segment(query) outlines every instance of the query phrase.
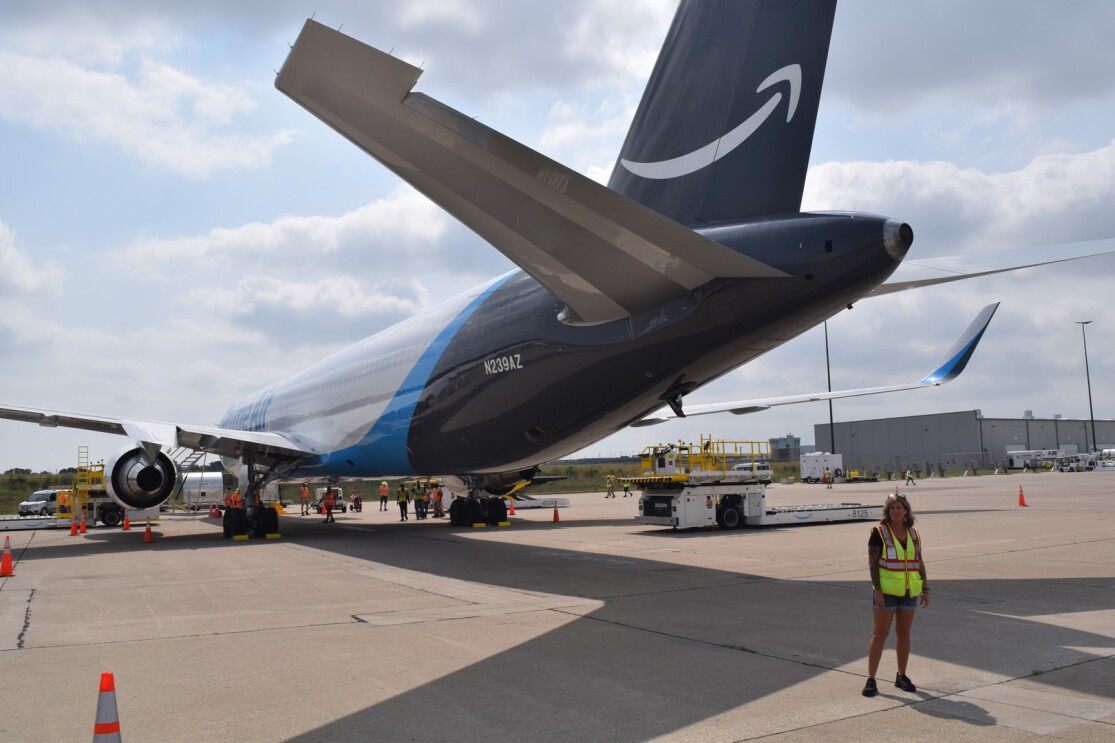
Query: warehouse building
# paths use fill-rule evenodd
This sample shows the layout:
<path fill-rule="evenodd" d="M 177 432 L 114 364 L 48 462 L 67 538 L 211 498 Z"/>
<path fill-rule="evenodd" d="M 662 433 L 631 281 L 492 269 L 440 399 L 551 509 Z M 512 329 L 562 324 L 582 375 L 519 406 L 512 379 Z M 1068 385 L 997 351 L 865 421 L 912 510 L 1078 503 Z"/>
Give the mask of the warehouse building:
<path fill-rule="evenodd" d="M 985 418 L 978 409 L 938 414 L 836 423 L 833 429 L 826 423 L 813 426 L 817 451 L 834 451 L 843 455 L 845 468 L 887 473 L 903 473 L 907 468 L 922 472 L 944 470 L 992 470 L 1005 466 L 1007 452 L 1023 450 L 1059 449 L 1068 454 L 1085 453 L 1094 449 L 1115 448 L 1115 420 L 1094 420 L 1097 447 L 1093 442 L 1092 423 L 1089 419 L 1035 418 L 1028 412 L 1021 418 Z"/>

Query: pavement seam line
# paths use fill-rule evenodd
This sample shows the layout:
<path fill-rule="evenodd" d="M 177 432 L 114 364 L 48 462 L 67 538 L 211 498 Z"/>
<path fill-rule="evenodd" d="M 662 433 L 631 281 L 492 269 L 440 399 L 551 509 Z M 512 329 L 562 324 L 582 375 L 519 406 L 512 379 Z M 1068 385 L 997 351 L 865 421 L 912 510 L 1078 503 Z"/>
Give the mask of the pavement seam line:
<path fill-rule="evenodd" d="M 29 629 L 31 612 L 32 601 L 35 595 L 36 589 L 32 588 L 29 592 L 23 625 L 17 639 L 16 650 L 20 650 L 24 649 L 25 636 Z"/>
<path fill-rule="evenodd" d="M 358 623 L 351 621 L 335 621 L 318 623 L 289 625 L 277 627 L 263 627 L 222 631 L 215 631 L 154 637 L 121 639 L 87 643 L 74 643 L 39 645 L 23 649 L 27 651 L 60 649 L 65 648 L 79 648 L 160 642 L 172 640 L 185 640 L 199 638 L 208 638 L 247 634 L 263 633 L 325 627 L 346 626 Z M 14 652 L 14 650 L 0 650 L 0 652 Z"/>

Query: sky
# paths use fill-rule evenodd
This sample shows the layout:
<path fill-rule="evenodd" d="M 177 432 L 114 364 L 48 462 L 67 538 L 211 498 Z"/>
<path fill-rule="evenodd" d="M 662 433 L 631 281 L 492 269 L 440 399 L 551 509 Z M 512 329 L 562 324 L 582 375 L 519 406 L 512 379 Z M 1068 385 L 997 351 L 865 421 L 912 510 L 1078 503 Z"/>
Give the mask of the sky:
<path fill-rule="evenodd" d="M 512 267 L 503 256 L 273 88 L 274 76 L 307 15 L 424 68 L 416 88 L 588 176 L 606 182 L 676 6 L 672 0 L 572 0 L 565 2 L 474 0 L 209 2 L 58 1 L 0 4 L 0 404 L 209 425 L 240 397 Z M 916 236 L 908 261 L 958 255 L 978 262 L 994 251 L 1026 248 L 1047 257 L 1093 240 L 1097 251 L 1115 249 L 1115 8 L 1108 0 L 895 3 L 890 0 L 848 0 L 838 5 L 803 207 L 882 213 L 910 223 Z M 1089 417 L 1081 321 L 1091 320 L 1086 337 L 1095 418 L 1115 419 L 1115 314 L 1111 309 L 1115 258 L 1110 256 L 862 301 L 828 322 L 833 389 L 913 382 L 930 370 L 983 304 L 1003 302 L 966 373 L 945 388 L 834 402 L 836 421 L 979 409 L 988 417 Z M 813 444 L 813 425 L 828 422 L 828 404 L 810 403 L 744 416 L 713 416 L 620 432 L 584 451 L 585 455 L 631 454 L 656 443 L 701 436 L 752 441 L 791 434 Z M 812 392 L 826 389 L 824 330 L 818 327 L 687 397 L 691 404 Z M 117 437 L 0 421 L 0 466 L 52 470 L 75 465 L 79 445 L 97 462 L 129 443 Z"/>

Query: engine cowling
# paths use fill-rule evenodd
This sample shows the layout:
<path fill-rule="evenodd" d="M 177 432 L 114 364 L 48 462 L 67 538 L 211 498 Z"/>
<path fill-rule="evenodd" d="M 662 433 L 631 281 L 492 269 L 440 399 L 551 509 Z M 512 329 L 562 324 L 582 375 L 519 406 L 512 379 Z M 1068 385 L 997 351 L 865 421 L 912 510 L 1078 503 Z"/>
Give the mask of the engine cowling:
<path fill-rule="evenodd" d="M 149 461 L 143 449 L 136 447 L 126 447 L 111 458 L 105 466 L 105 489 L 110 498 L 122 507 L 128 509 L 142 509 L 159 506 L 171 496 L 176 483 L 176 468 L 171 459 L 164 453 L 160 451 L 153 461 Z"/>

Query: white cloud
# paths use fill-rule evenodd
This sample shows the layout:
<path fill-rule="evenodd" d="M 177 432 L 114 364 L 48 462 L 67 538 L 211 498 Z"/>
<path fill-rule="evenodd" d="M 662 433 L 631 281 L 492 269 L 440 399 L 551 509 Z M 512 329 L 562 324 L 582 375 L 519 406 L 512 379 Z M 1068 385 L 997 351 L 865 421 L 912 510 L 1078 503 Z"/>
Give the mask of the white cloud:
<path fill-rule="evenodd" d="M 51 58 L 67 59 L 79 67 L 112 68 L 123 63 L 126 57 L 139 50 L 164 52 L 178 47 L 181 38 L 174 23 L 162 18 L 143 17 L 127 12 L 115 15 L 106 12 L 107 8 L 94 8 L 85 3 L 75 3 L 61 12 L 52 12 L 45 23 L 29 19 L 26 24 L 7 19 L 5 28 L 0 31 L 0 44 L 30 57 L 46 59 Z"/>
<path fill-rule="evenodd" d="M 960 168 L 950 162 L 830 162 L 810 168 L 802 207 L 807 210 L 846 209 L 884 213 L 910 222 L 919 235 L 919 223 L 931 227 L 929 249 L 939 254 L 1080 241 L 1115 235 L 1115 216 L 1110 207 L 1115 201 L 1115 143 L 1086 153 L 1039 155 L 1023 168 L 1008 173 L 987 173 L 975 168 Z"/>
<path fill-rule="evenodd" d="M 410 0 L 402 6 L 399 17 L 399 22 L 402 27 L 423 27 L 435 23 L 451 24 L 455 29 L 473 33 L 485 27 L 485 17 L 475 5 L 464 0 Z"/>
<path fill-rule="evenodd" d="M 658 54 L 661 40 L 664 36 L 677 5 L 670 0 L 595 0 L 584 8 L 566 34 L 570 52 L 575 56 L 591 60 L 594 69 L 593 78 L 597 84 L 603 81 L 615 83 L 615 79 L 608 80 L 609 74 L 620 81 L 625 78 L 642 81 L 648 77 Z"/>
<path fill-rule="evenodd" d="M 60 57 L 34 57 L 0 50 L 0 117 L 77 141 L 109 146 L 151 167 L 168 170 L 189 178 L 203 179 L 220 170 L 257 167 L 269 161 L 276 149 L 292 140 L 292 130 L 280 130 L 266 135 L 245 135 L 225 130 L 234 117 L 250 111 L 254 104 L 243 89 L 227 84 L 209 83 L 151 59 L 140 62 L 132 77 L 119 70 L 90 69 Z"/>
<path fill-rule="evenodd" d="M 204 234 L 177 238 L 151 238 L 138 240 L 123 251 L 121 264 L 145 272 L 173 274 L 184 263 L 205 265 L 211 268 L 244 268 L 266 264 L 273 270 L 284 267 L 312 265 L 316 271 L 326 265 L 338 270 L 352 268 L 354 258 L 361 263 L 374 262 L 379 270 L 399 263 L 418 262 L 424 253 L 435 251 L 450 221 L 445 212 L 408 186 L 398 185 L 385 197 L 338 216 L 282 216 L 269 223 L 256 222 L 233 228 L 215 228 Z"/>
<path fill-rule="evenodd" d="M 310 282 L 290 282 L 267 276 L 246 276 L 239 280 L 236 290 L 232 293 L 221 290 L 198 290 L 185 293 L 184 300 L 187 304 L 202 304 L 219 313 L 235 317 L 240 317 L 275 311 L 297 315 L 317 315 L 354 318 L 385 315 L 396 316 L 409 316 L 426 308 L 430 304 L 429 292 L 416 279 L 383 281 L 366 288 L 359 282 L 349 277 L 332 277 Z"/>
<path fill-rule="evenodd" d="M 18 243 L 15 231 L 0 221 L 0 287 L 6 295 L 8 291 L 24 293 L 38 292 L 45 296 L 56 295 L 62 290 L 66 274 L 63 269 L 50 260 L 38 268 Z"/>

